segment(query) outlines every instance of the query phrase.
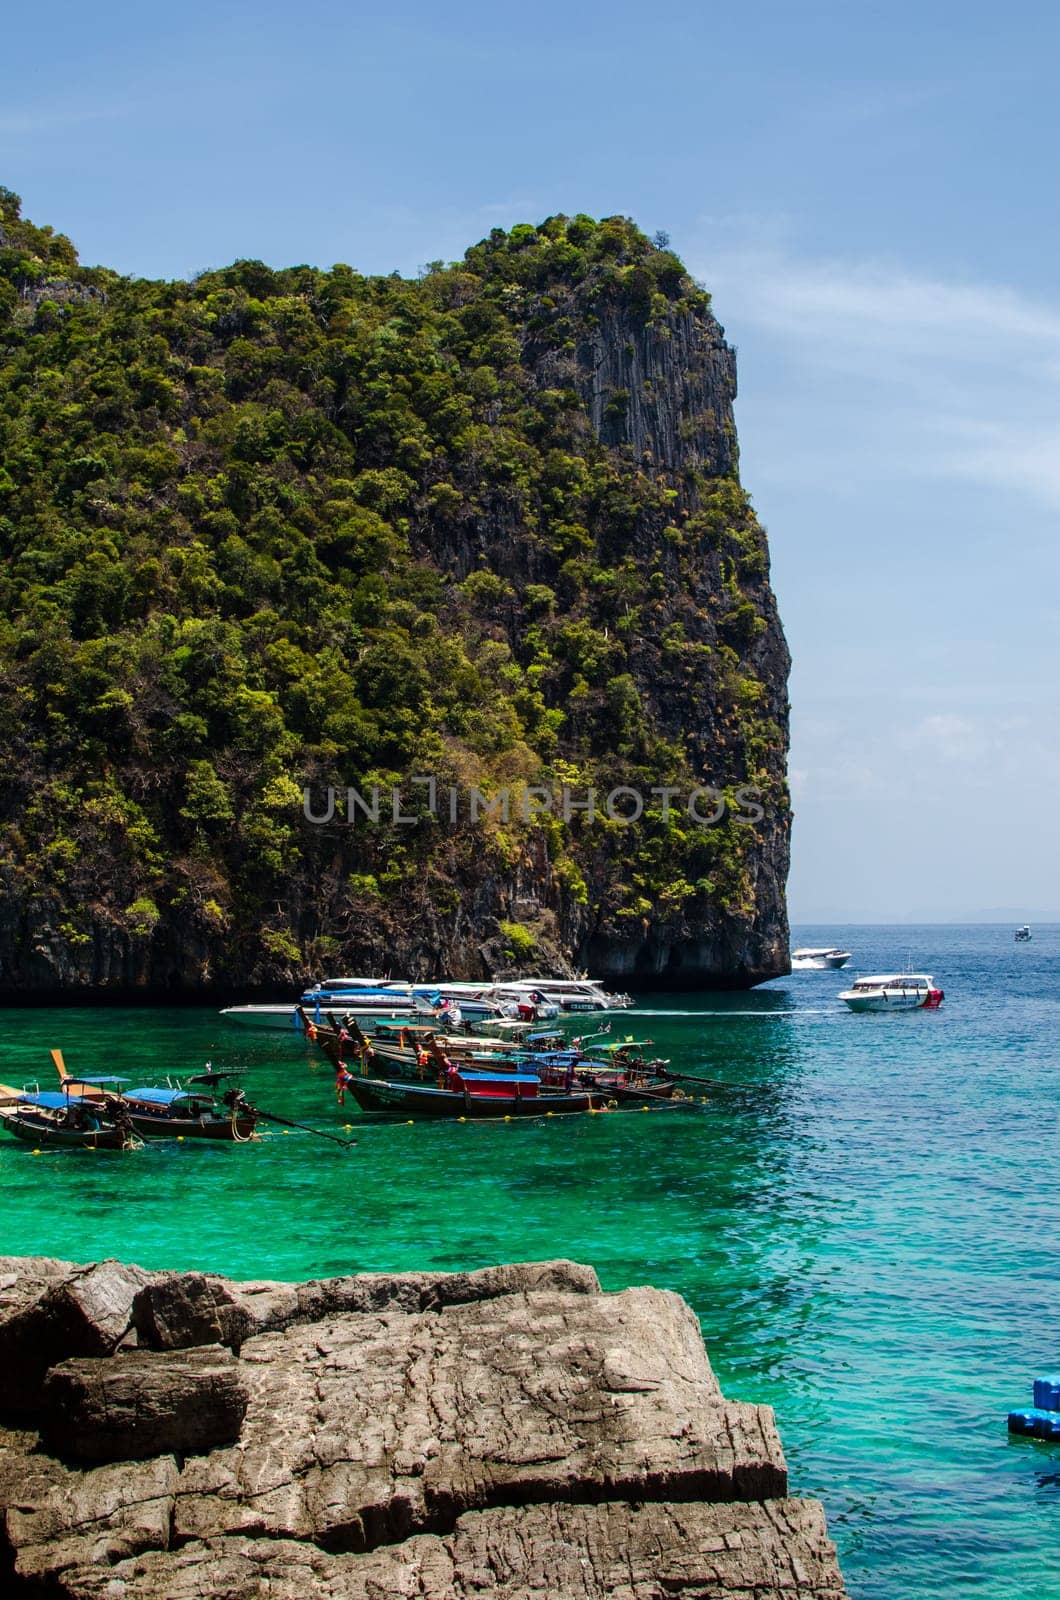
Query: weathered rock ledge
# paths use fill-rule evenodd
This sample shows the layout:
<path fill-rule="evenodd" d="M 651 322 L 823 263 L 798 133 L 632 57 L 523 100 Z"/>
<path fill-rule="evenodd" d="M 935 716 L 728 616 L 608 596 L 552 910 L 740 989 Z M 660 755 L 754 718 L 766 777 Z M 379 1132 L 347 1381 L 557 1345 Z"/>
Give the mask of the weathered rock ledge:
<path fill-rule="evenodd" d="M 690 1600 L 844 1600 L 845 1591 L 819 1505 L 787 1498 L 787 1471 L 770 1409 L 725 1400 L 710 1367 L 696 1321 L 680 1297 L 646 1287 L 604 1295 L 591 1269 L 561 1260 L 460 1274 L 365 1275 L 300 1284 L 236 1283 L 205 1274 L 150 1273 L 112 1261 L 85 1267 L 45 1258 L 0 1258 L 0 1592 L 58 1600 L 295 1600 L 317 1595 L 343 1600 L 654 1600 L 680 1593 Z"/>

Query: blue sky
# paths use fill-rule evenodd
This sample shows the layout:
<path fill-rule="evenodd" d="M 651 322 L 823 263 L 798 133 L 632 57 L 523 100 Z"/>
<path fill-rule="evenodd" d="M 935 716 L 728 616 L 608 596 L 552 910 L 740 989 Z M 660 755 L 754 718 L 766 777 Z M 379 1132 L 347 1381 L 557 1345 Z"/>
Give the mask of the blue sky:
<path fill-rule="evenodd" d="M 68 7 L 60 2 L 6 20 L 0 179 L 23 194 L 27 215 L 70 232 L 87 261 L 173 278 L 241 256 L 412 273 L 425 260 L 455 257 L 490 228 L 557 212 L 628 213 L 650 232 L 661 227 L 707 287 L 739 357 L 742 473 L 771 536 L 776 587 L 795 659 L 792 770 L 796 809 L 791 911 L 796 920 L 952 917 L 1000 906 L 1031 916 L 1060 910 L 1060 855 L 1055 840 L 1060 768 L 1058 589 L 1060 573 L 1060 285 L 1057 280 L 1060 9 L 1042 4 L 654 4 L 366 6 L 309 1 L 301 6 Z"/>

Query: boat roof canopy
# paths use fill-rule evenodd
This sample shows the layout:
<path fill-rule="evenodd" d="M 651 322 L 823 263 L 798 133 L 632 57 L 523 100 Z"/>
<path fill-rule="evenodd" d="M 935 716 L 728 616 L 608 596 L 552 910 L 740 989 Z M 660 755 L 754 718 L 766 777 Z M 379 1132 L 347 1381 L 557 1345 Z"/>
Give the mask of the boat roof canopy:
<path fill-rule="evenodd" d="M 469 1073 L 470 1080 L 476 1083 L 483 1082 L 495 1082 L 536 1083 L 540 1081 L 535 1073 L 520 1073 L 516 1072 L 506 1073 L 476 1071 Z"/>
<path fill-rule="evenodd" d="M 892 987 L 902 985 L 924 985 L 931 986 L 934 980 L 930 975 L 922 973 L 900 973 L 898 974 L 872 975 L 859 975 L 856 980 L 856 986 L 865 986 Z"/>
<path fill-rule="evenodd" d="M 19 1103 L 32 1105 L 52 1109 L 62 1109 L 69 1105 L 69 1098 L 59 1091 L 38 1091 L 24 1094 L 19 1097 Z"/>
<path fill-rule="evenodd" d="M 69 1076 L 63 1081 L 67 1086 L 84 1085 L 91 1085 L 96 1086 L 108 1084 L 126 1084 L 130 1079 L 116 1075 L 79 1075 L 77 1076 Z"/>
<path fill-rule="evenodd" d="M 178 1101 L 192 1099 L 196 1096 L 190 1091 L 180 1088 L 165 1088 L 146 1086 L 128 1090 L 127 1098 L 151 1104 L 164 1105 L 169 1105 Z"/>

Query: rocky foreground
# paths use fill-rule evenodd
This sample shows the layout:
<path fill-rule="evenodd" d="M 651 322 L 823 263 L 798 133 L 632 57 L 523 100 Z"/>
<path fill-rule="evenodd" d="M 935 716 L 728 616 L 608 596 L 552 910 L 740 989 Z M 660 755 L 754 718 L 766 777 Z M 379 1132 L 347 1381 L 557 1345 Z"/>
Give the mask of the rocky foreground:
<path fill-rule="evenodd" d="M 844 1600 L 845 1592 L 819 1504 L 787 1498 L 786 1466 L 770 1408 L 726 1401 L 711 1370 L 695 1317 L 679 1296 L 645 1287 L 604 1295 L 593 1270 L 564 1261 L 492 1268 L 468 1274 L 365 1275 L 300 1284 L 236 1283 L 197 1273 L 151 1273 L 112 1261 L 86 1267 L 45 1258 L 0 1258 L 0 1593 L 61 1600 L 285 1600 L 656 1600 L 677 1594 L 688 1600 Z"/>

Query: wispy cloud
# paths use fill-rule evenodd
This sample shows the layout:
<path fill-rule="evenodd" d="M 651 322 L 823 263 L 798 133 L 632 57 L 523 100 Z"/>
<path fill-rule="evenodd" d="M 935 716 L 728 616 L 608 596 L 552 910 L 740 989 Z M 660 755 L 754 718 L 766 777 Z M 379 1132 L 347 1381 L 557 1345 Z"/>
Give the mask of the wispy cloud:
<path fill-rule="evenodd" d="M 750 335 L 771 340 L 796 386 L 822 395 L 843 413 L 837 434 L 859 470 L 869 470 L 885 439 L 887 473 L 971 480 L 1020 492 L 1052 507 L 1060 506 L 1060 303 L 1037 299 L 1004 284 L 949 280 L 917 273 L 900 264 L 873 261 L 806 259 L 767 238 L 736 245 L 731 238 L 697 251 L 699 274 L 714 292 L 719 311 L 737 340 Z M 805 444 L 792 428 L 793 456 L 806 463 Z"/>
<path fill-rule="evenodd" d="M 80 105 L 65 101 L 47 101 L 18 107 L 9 107 L 0 113 L 0 136 L 21 137 L 66 132 L 73 128 L 101 121 L 119 119 L 134 112 L 136 108 L 132 103 L 125 104 L 111 101 L 102 105 Z"/>

